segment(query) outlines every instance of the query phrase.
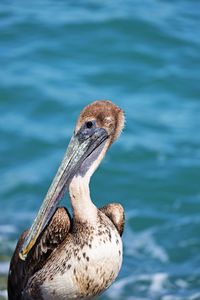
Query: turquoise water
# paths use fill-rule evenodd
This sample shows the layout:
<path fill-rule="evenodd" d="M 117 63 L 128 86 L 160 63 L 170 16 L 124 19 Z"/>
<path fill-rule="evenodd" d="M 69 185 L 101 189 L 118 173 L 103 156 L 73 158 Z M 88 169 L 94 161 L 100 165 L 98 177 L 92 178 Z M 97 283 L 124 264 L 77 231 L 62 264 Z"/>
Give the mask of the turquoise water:
<path fill-rule="evenodd" d="M 116 282 L 100 299 L 105 300 L 147 300 L 151 299 L 174 300 L 200 300 L 200 100 L 200 3 L 194 0 L 188 1 L 97 1 L 23 1 L 1 1 L 0 6 L 0 164 L 1 185 L 0 190 L 0 298 L 5 299 L 6 295 L 5 280 L 9 262 L 19 234 L 30 225 L 39 207 L 64 153 L 80 110 L 87 104 L 96 99 L 110 99 L 123 108 L 126 114 L 126 127 L 120 139 L 109 151 L 103 163 L 92 179 L 91 185 L 92 197 L 98 206 L 114 201 L 120 201 L 126 209 L 126 226 L 124 236 L 124 260 L 121 272 Z M 68 198 L 64 197 L 63 204 L 69 206 Z"/>

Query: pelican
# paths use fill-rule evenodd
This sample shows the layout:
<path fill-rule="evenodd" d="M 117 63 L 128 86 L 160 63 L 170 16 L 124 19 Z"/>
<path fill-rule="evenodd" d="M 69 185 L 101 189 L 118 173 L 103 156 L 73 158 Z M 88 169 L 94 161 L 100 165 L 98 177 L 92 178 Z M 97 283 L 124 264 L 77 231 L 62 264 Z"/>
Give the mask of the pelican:
<path fill-rule="evenodd" d="M 82 110 L 79 117 L 72 137 L 60 166 L 30 229 L 23 232 L 19 239 L 10 264 L 8 279 L 8 300 L 51 300 L 90 299 L 96 297 L 108 288 L 117 277 L 122 263 L 122 242 L 121 237 L 124 225 L 124 209 L 119 203 L 112 203 L 98 209 L 91 199 L 89 186 L 90 178 L 104 157 L 109 147 L 119 136 L 124 126 L 124 112 L 109 100 L 94 101 Z M 71 217 L 67 209 L 63 207 L 58 207 L 59 202 L 67 189 L 69 193 L 73 216 Z"/>

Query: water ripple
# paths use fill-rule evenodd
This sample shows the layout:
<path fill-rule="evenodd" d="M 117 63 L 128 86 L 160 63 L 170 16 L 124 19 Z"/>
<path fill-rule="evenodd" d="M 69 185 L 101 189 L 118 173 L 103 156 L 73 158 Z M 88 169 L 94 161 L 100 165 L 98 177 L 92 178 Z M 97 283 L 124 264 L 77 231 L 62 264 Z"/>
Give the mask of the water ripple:
<path fill-rule="evenodd" d="M 6 275 L 9 260 L 19 235 L 32 221 L 47 190 L 65 150 L 81 108 L 95 99 L 111 99 L 123 108 L 126 114 L 126 127 L 121 138 L 109 151 L 102 165 L 92 179 L 91 188 L 92 198 L 99 207 L 111 201 L 120 201 L 125 208 L 127 218 L 124 239 L 124 264 L 118 280 L 100 299 L 132 300 L 140 299 L 171 300 L 199 299 L 200 270 L 199 241 L 200 193 L 199 189 L 200 171 L 200 141 L 198 131 L 200 124 L 199 48 L 200 5 L 194 1 L 171 2 L 139 1 L 105 1 L 88 0 L 84 2 L 64 1 L 55 2 L 50 0 L 28 2 L 20 0 L 15 2 L 1 1 L 0 6 L 1 75 L 0 88 L 0 107 L 1 111 L 0 128 L 0 163 L 1 167 L 0 214 L 0 263 L 2 287 L 0 298 L 6 297 Z M 63 204 L 70 206 L 65 198 Z"/>

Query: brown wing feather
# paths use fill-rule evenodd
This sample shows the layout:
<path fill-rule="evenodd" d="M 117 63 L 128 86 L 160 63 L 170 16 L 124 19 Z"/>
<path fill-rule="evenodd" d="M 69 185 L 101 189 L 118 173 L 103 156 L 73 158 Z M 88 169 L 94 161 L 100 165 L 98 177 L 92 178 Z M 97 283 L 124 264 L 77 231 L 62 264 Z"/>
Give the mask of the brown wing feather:
<path fill-rule="evenodd" d="M 22 261 L 19 257 L 19 251 L 28 232 L 28 229 L 21 235 L 18 241 L 15 251 L 11 260 L 9 273 L 8 278 L 8 300 L 23 300 L 23 291 L 26 286 L 28 279 L 37 271 L 42 268 L 52 251 L 64 240 L 70 229 L 71 225 L 71 218 L 67 209 L 63 208 L 57 208 L 57 209 L 51 220 L 49 224 L 42 233 L 38 240 L 36 244 L 28 255 L 25 261 Z"/>
<path fill-rule="evenodd" d="M 124 230 L 125 218 L 124 210 L 121 204 L 117 203 L 111 203 L 99 209 L 107 216 L 107 217 L 111 219 L 111 220 L 114 224 L 118 231 L 121 237 L 122 235 Z"/>

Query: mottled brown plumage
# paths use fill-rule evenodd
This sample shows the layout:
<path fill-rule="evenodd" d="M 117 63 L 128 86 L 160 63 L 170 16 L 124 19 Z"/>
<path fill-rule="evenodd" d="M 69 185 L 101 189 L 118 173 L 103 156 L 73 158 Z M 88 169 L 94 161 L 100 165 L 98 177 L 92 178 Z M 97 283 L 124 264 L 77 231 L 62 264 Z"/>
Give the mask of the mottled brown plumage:
<path fill-rule="evenodd" d="M 22 261 L 19 257 L 19 250 L 29 230 L 24 231 L 19 239 L 14 253 L 10 264 L 10 268 L 8 278 L 8 294 L 9 300 L 23 300 L 23 291 L 25 290 L 28 280 L 44 266 L 53 250 L 57 248 L 66 238 L 69 232 L 72 232 L 72 220 L 66 208 L 57 208 L 57 209 L 49 224 L 42 234 L 37 243 L 32 250 L 28 256 L 26 261 Z M 103 213 L 109 218 L 110 218 L 113 223 L 121 236 L 123 232 L 124 224 L 125 220 L 124 211 L 123 207 L 120 204 L 115 203 L 109 204 L 99 209 Z M 86 227 L 79 224 L 78 225 L 79 230 L 82 230 L 82 234 L 87 238 L 86 231 Z M 34 293 L 38 292 L 36 287 L 34 287 L 33 290 L 35 289 Z M 41 279 L 39 278 L 39 279 L 41 283 Z"/>
<path fill-rule="evenodd" d="M 118 231 L 120 235 L 121 236 L 122 236 L 124 229 L 125 218 L 123 206 L 118 203 L 111 203 L 99 209 L 109 218 L 110 218 Z"/>
<path fill-rule="evenodd" d="M 110 101 L 96 101 L 85 108 L 81 113 L 76 126 L 74 136 L 79 138 L 81 148 L 82 142 L 89 139 L 94 140 L 95 135 L 106 133 L 106 138 L 90 151 L 73 174 L 73 178 L 67 179 L 69 183 L 69 190 L 73 212 L 72 219 L 66 208 L 57 208 L 54 213 L 50 218 L 47 224 L 40 233 L 33 245 L 29 249 L 25 260 L 20 259 L 19 254 L 27 243 L 27 239 L 31 234 L 35 234 L 35 229 L 31 229 L 24 232 L 21 236 L 18 242 L 10 264 L 8 280 L 8 294 L 9 300 L 40 300 L 81 299 L 89 299 L 99 294 L 109 287 L 118 274 L 121 265 L 122 255 L 122 246 L 120 236 L 122 235 L 124 226 L 124 211 L 122 205 L 115 203 L 106 205 L 98 210 L 90 199 L 89 184 L 89 179 L 101 161 L 110 145 L 119 135 L 123 127 L 124 121 L 123 111 Z M 63 191 L 63 187 L 58 184 L 58 188 Z M 61 167 L 61 171 L 65 170 L 65 167 Z M 70 161 L 63 159 L 64 163 Z M 67 155 L 71 154 L 71 149 Z M 48 214 L 42 216 L 50 216 Z"/>
<path fill-rule="evenodd" d="M 38 240 L 36 244 L 29 254 L 26 261 L 22 261 L 19 257 L 19 251 L 24 240 L 28 233 L 28 230 L 24 231 L 20 237 L 17 244 L 16 248 L 11 261 L 10 266 L 8 278 L 8 295 L 9 299 L 13 299 L 18 300 L 22 299 L 22 293 L 26 285 L 29 278 L 35 273 L 43 267 L 47 259 L 51 253 L 65 238 L 70 230 L 71 226 L 71 218 L 66 208 L 57 208 L 57 209 L 50 222 L 46 229 L 42 233 Z"/>

